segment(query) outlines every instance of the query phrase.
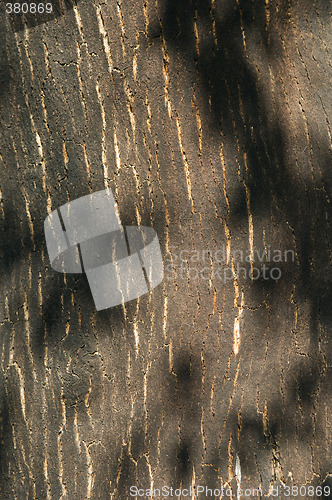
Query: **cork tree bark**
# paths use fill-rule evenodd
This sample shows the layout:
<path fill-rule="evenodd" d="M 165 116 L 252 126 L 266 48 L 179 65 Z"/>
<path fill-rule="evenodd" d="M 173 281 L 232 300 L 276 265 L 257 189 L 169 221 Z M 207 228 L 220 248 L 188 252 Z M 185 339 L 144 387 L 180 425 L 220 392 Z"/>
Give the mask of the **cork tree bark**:
<path fill-rule="evenodd" d="M 329 371 L 331 323 L 331 41 L 330 3 L 326 1 L 258 0 L 82 0 L 78 2 L 58 2 L 55 14 L 48 19 L 12 18 L 1 4 L 0 169 L 1 296 L 0 303 L 1 358 L 0 381 L 0 497 L 11 499 L 128 499 L 131 486 L 142 488 L 205 486 L 231 489 L 235 499 L 238 487 L 262 489 L 264 497 L 271 487 L 305 486 L 303 498 L 312 498 L 308 486 L 329 485 L 331 375 Z M 55 273 L 49 264 L 42 225 L 48 214 L 66 202 L 107 187 L 113 190 L 123 225 L 153 226 L 158 235 L 166 268 L 163 283 L 148 294 L 126 304 L 97 313 L 85 276 Z M 277 279 L 263 279 L 258 256 L 279 251 L 295 258 L 280 258 L 276 266 L 282 275 Z M 254 280 L 253 268 L 258 266 L 260 277 Z"/>

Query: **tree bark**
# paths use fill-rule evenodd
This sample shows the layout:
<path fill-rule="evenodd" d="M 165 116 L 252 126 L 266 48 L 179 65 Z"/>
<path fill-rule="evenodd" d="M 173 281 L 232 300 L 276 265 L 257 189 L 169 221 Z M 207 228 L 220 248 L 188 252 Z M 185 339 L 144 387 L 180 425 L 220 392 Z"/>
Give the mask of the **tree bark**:
<path fill-rule="evenodd" d="M 13 19 L 1 5 L 1 98 L 0 213 L 1 296 L 0 303 L 1 351 L 0 498 L 19 499 L 130 499 L 130 487 L 148 488 L 201 486 L 232 489 L 232 498 L 237 498 L 237 488 L 262 488 L 263 496 L 272 488 L 288 486 L 305 486 L 303 498 L 312 498 L 308 486 L 327 485 L 330 463 L 330 418 L 331 384 L 329 339 L 331 332 L 331 34 L 329 1 L 255 0 L 150 0 L 84 1 L 61 4 L 52 19 Z M 49 263 L 42 224 L 49 213 L 67 202 L 107 187 L 113 190 L 123 225 L 147 225 L 157 230 L 166 269 L 163 283 L 148 294 L 119 307 L 97 312 L 85 276 L 55 273 Z M 294 252 L 294 257 L 268 264 L 281 270 L 280 279 L 254 279 L 253 267 L 262 268 L 255 252 L 271 256 L 275 250 Z M 224 249 L 229 262 L 221 262 Z"/>

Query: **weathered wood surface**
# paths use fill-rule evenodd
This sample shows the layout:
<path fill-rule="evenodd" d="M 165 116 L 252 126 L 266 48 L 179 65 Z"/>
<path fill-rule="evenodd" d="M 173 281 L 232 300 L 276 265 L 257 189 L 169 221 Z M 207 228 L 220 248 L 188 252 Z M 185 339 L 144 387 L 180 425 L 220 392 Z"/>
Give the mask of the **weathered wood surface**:
<path fill-rule="evenodd" d="M 1 5 L 1 98 L 0 215 L 1 294 L 0 305 L 1 356 L 0 485 L 1 499 L 127 499 L 130 485 L 149 486 L 202 484 L 211 487 L 236 486 L 235 463 L 239 457 L 243 486 L 268 489 L 270 484 L 322 484 L 330 470 L 329 401 L 331 397 L 328 340 L 331 330 L 331 29 L 329 1 L 168 0 L 96 1 L 84 0 L 51 21 L 16 31 Z M 249 280 L 242 276 L 224 283 L 215 277 L 207 280 L 182 279 L 166 274 L 163 284 L 148 295 L 117 308 L 96 313 L 85 277 L 57 274 L 49 266 L 42 225 L 47 214 L 65 202 L 110 186 L 117 200 L 123 224 L 152 226 L 157 231 L 164 256 L 175 256 L 180 250 L 251 249 L 293 249 L 296 262 L 283 262 L 281 280 Z"/>

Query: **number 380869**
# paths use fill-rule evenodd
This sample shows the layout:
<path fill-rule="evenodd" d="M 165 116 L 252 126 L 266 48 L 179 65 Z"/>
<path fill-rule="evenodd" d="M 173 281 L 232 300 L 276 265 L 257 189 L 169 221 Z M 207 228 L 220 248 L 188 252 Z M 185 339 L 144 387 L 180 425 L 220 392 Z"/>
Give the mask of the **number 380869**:
<path fill-rule="evenodd" d="M 53 12 L 53 7 L 51 3 L 6 3 L 6 13 L 11 14 L 41 14 L 45 13 L 49 14 Z"/>

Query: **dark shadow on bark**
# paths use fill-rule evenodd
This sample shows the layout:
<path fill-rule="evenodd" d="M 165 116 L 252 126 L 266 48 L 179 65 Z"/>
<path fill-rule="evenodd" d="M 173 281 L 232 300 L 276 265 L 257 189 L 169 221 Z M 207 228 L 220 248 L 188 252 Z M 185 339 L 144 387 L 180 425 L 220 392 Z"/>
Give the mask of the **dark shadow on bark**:
<path fill-rule="evenodd" d="M 0 395 L 1 406 L 0 407 L 0 469 L 1 473 L 0 492 L 0 497 L 5 498 L 6 493 L 12 490 L 12 486 L 11 475 L 9 470 L 10 458 L 13 451 L 13 444 L 12 439 L 8 439 L 7 436 L 11 436 L 11 427 L 9 417 L 8 403 L 5 391 L 5 378 L 1 374 L 0 379 L 1 384 Z"/>
<path fill-rule="evenodd" d="M 199 357 L 188 349 L 182 348 L 182 350 L 175 353 L 173 367 L 173 374 L 168 374 L 168 382 L 167 391 L 164 396 L 166 399 L 165 406 L 169 408 L 174 408 L 174 412 L 170 412 L 170 418 L 175 415 L 179 422 L 179 430 L 178 443 L 170 459 L 171 459 L 170 466 L 173 471 L 173 475 L 176 488 L 182 484 L 187 485 L 192 473 L 195 458 L 194 453 L 199 439 L 200 427 L 200 408 L 198 404 L 201 392 L 202 376 Z"/>
<path fill-rule="evenodd" d="M 271 115 L 271 103 L 265 101 L 264 94 L 260 92 L 261 82 L 248 59 L 250 55 L 244 50 L 242 29 L 251 34 L 263 50 L 266 61 L 272 60 L 277 61 L 283 55 L 282 36 L 277 30 L 288 20 L 292 7 L 296 2 L 279 2 L 278 21 L 275 16 L 275 10 L 271 8 L 270 28 L 267 32 L 267 20 L 264 2 L 215 2 L 213 7 L 211 2 L 203 0 L 166 0 L 164 4 L 164 11 L 159 25 L 150 26 L 150 42 L 154 43 L 157 38 L 164 37 L 168 49 L 185 65 L 189 73 L 197 75 L 197 87 L 203 97 L 207 120 L 204 128 L 211 133 L 221 134 L 226 144 L 234 142 L 236 136 L 239 143 L 238 162 L 241 172 L 241 178 L 250 192 L 250 206 L 255 226 L 260 228 L 262 216 L 273 214 L 276 220 L 287 221 L 296 242 L 286 248 L 297 252 L 298 261 L 282 264 L 282 283 L 260 280 L 252 282 L 253 294 L 271 305 L 296 283 L 297 297 L 310 303 L 310 367 L 297 370 L 295 381 L 288 381 L 290 390 L 295 398 L 290 409 L 283 408 L 280 400 L 273 409 L 274 416 L 268 439 L 264 438 L 262 423 L 247 417 L 244 421 L 238 445 L 243 459 L 250 454 L 250 442 L 262 448 L 267 444 L 275 447 L 280 435 L 292 436 L 293 429 L 280 428 L 277 417 L 284 412 L 291 414 L 293 409 L 299 402 L 306 412 L 313 411 L 314 397 L 322 377 L 321 365 L 324 361 L 319 350 L 319 321 L 327 317 L 326 304 L 331 303 L 331 277 L 329 271 L 330 254 L 329 237 L 331 214 L 328 201 L 331 157 L 329 151 L 321 150 L 315 158 L 322 172 L 322 178 L 314 164 L 314 184 L 309 187 L 306 182 L 296 178 L 289 168 L 285 132 L 281 127 L 277 108 Z M 230 201 L 230 210 L 226 217 L 233 236 L 248 221 L 248 214 L 245 188 L 234 189 Z M 321 14 L 328 16 L 329 2 L 322 1 L 316 7 L 307 1 L 302 7 L 312 15 Z M 308 152 L 301 156 L 300 145 L 295 144 L 299 159 L 304 161 L 298 167 L 306 174 L 312 160 Z M 194 22 L 204 31 L 205 37 L 200 36 L 198 53 Z M 274 226 L 274 236 L 285 245 L 290 245 L 291 238 L 284 243 L 282 233 L 278 236 L 278 228 Z M 187 399 L 188 380 L 179 394 L 179 401 Z M 309 422 L 300 430 L 300 437 L 305 439 L 307 431 L 313 431 Z M 237 416 L 234 412 L 233 436 L 237 434 Z M 247 165 L 243 162 L 242 152 L 246 153 Z M 183 451 L 182 455 L 187 463 L 188 454 Z M 216 44 L 212 33 L 214 24 Z M 241 277 L 239 281 L 240 288 L 244 281 Z M 189 372 L 184 364 L 183 373 Z M 263 243 L 255 240 L 255 246 Z"/>

